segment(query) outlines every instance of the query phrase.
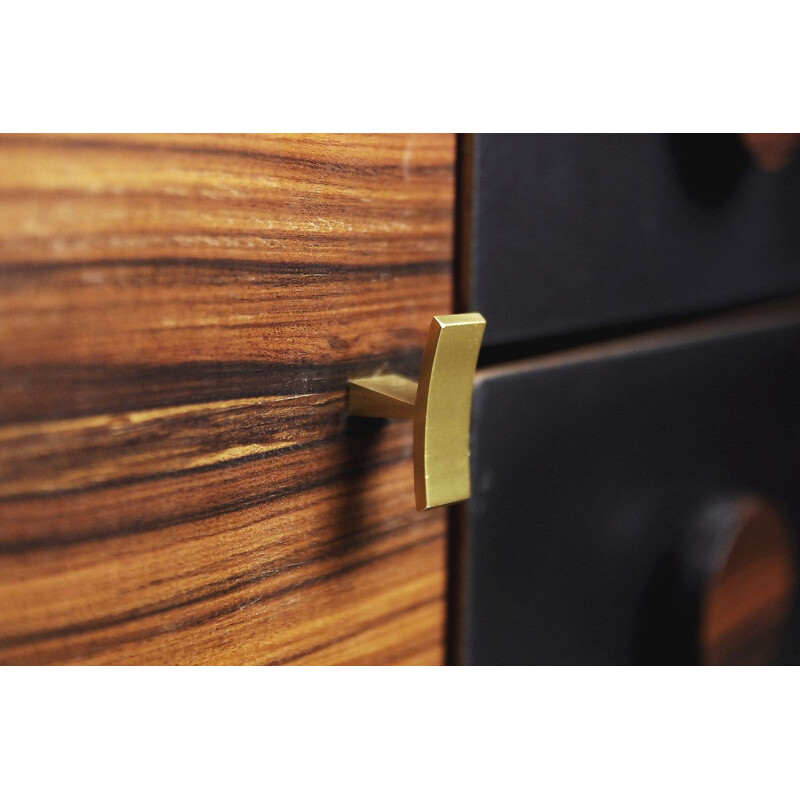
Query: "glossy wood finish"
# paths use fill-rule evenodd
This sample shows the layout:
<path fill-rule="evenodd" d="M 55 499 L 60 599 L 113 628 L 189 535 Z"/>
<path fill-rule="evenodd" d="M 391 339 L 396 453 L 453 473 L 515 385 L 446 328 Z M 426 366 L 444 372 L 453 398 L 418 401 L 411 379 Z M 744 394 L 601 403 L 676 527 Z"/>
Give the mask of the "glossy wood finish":
<path fill-rule="evenodd" d="M 702 600 L 699 630 L 699 650 L 701 663 L 719 665 L 754 665 L 774 663 L 786 638 L 797 580 L 797 568 L 793 542 L 797 537 L 785 515 L 770 503 L 759 497 L 743 497 L 715 515 L 725 523 L 725 529 L 716 537 L 724 542 L 721 563 L 715 565 L 717 572 L 711 575 Z"/>
<path fill-rule="evenodd" d="M 346 420 L 346 379 L 395 370 L 415 377 L 430 317 L 451 310 L 454 136 L 234 136 L 0 137 L 0 632 L 0 661 L 7 663 L 437 663 L 443 660 L 445 604 L 445 513 L 415 512 L 409 424 Z"/>

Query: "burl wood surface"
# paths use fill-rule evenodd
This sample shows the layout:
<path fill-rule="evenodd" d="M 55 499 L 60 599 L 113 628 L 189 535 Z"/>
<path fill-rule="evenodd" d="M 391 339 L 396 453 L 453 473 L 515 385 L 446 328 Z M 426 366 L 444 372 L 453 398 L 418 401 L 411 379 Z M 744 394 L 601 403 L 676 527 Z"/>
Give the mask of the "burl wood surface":
<path fill-rule="evenodd" d="M 414 508 L 410 424 L 346 419 L 346 378 L 396 371 L 415 376 L 430 317 L 451 311 L 455 139 L 449 135 L 344 136 L 116 135 L 0 138 L 0 663 L 439 663 L 444 659 L 446 517 L 442 508 L 419 515 Z"/>

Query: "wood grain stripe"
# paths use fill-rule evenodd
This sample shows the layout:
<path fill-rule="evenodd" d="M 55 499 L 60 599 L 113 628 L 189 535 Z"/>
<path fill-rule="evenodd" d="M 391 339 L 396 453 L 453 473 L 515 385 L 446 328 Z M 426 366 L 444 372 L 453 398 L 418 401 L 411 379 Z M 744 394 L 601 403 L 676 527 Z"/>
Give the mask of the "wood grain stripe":
<path fill-rule="evenodd" d="M 430 316 L 451 310 L 454 140 L 452 136 L 83 136 L 0 136 L 0 560 L 0 663 L 418 663 L 443 659 L 445 604 L 445 514 L 414 511 L 410 425 L 347 419 L 345 389 L 347 378 L 393 370 L 415 376 Z"/>

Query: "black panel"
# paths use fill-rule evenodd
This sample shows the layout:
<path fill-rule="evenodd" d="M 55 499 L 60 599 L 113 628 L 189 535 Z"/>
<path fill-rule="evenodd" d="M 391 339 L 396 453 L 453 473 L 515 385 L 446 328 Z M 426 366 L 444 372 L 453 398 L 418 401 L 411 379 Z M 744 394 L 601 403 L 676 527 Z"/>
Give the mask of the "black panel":
<path fill-rule="evenodd" d="M 481 311 L 489 321 L 485 344 L 501 344 L 595 328 L 665 318 L 783 294 L 800 288 L 800 161 L 781 173 L 769 174 L 752 168 L 735 135 L 477 135 L 474 139 L 472 182 L 473 213 L 467 257 L 471 268 L 469 310 Z"/>
<path fill-rule="evenodd" d="M 518 371 L 482 378 L 475 388 L 472 436 L 473 498 L 467 506 L 467 562 L 461 630 L 463 662 L 477 664 L 575 664 L 636 663 L 641 657 L 642 632 L 653 586 L 661 568 L 710 502 L 744 493 L 761 495 L 787 514 L 795 531 L 800 531 L 800 329 L 799 325 L 765 332 L 757 332 Z M 800 664 L 800 638 L 796 621 L 783 660 Z"/>

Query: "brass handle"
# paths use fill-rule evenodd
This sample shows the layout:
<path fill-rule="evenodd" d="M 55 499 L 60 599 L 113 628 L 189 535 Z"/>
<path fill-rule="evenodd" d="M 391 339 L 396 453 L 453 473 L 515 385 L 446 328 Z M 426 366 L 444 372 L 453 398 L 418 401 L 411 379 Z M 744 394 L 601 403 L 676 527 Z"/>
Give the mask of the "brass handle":
<path fill-rule="evenodd" d="M 414 467 L 416 507 L 420 511 L 470 498 L 469 445 L 470 415 L 474 377 L 478 355 L 487 321 L 478 312 L 453 315 L 435 316 L 431 323 L 423 356 L 419 384 L 396 374 L 349 380 L 349 414 L 355 416 L 414 419 Z"/>

